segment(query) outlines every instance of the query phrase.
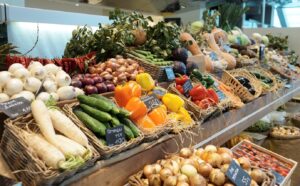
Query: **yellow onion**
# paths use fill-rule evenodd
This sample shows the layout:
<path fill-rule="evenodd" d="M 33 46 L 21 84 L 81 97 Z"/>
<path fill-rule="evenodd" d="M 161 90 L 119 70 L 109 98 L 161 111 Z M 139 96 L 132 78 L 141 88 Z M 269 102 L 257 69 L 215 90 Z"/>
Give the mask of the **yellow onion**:
<path fill-rule="evenodd" d="M 204 150 L 206 152 L 217 152 L 217 147 L 213 145 L 207 145 Z"/>
<path fill-rule="evenodd" d="M 149 186 L 161 186 L 161 182 L 160 175 L 158 174 L 153 174 L 151 175 L 150 175 L 148 179 L 149 183 Z"/>
<path fill-rule="evenodd" d="M 175 176 L 168 176 L 170 177 L 166 177 L 168 178 L 164 180 L 164 186 L 176 186 L 177 182 L 177 177 Z"/>
<path fill-rule="evenodd" d="M 160 173 L 160 178 L 163 180 L 168 179 L 166 178 L 173 175 L 172 170 L 171 170 L 168 168 L 164 168 L 160 171 L 159 175 Z"/>
<path fill-rule="evenodd" d="M 236 186 L 234 184 L 230 183 L 226 183 L 222 186 Z"/>
<path fill-rule="evenodd" d="M 201 158 L 202 154 L 204 153 L 204 149 L 202 148 L 198 148 L 200 149 L 195 150 L 194 154 L 199 157 Z"/>
<path fill-rule="evenodd" d="M 163 165 L 164 168 L 169 168 L 173 173 L 174 174 L 180 173 L 179 172 L 180 168 L 178 163 L 174 160 L 168 160 L 166 164 Z"/>
<path fill-rule="evenodd" d="M 223 172 L 222 173 L 220 169 L 213 169 L 210 174 L 209 178 L 210 182 L 211 182 L 216 185 L 218 186 L 222 186 L 225 182 L 226 178 L 225 180 L 225 174 Z"/>
<path fill-rule="evenodd" d="M 207 185 L 207 180 L 206 182 L 205 178 L 198 174 L 196 174 L 194 175 L 190 177 L 189 176 L 190 185 L 193 186 L 203 186 Z"/>
<path fill-rule="evenodd" d="M 222 159 L 222 164 L 230 164 L 233 159 L 231 155 L 230 157 L 230 154 L 226 153 L 222 153 L 220 154 Z"/>
<path fill-rule="evenodd" d="M 152 165 L 146 165 L 143 170 L 143 173 L 147 178 L 154 173 L 154 170 Z"/>
<path fill-rule="evenodd" d="M 193 176 L 193 175 L 197 174 L 197 170 L 194 166 L 189 164 L 186 164 L 182 166 L 181 169 L 181 173 L 184 174 L 189 177 Z"/>
<path fill-rule="evenodd" d="M 252 179 L 250 185 L 251 186 L 258 186 L 257 182 Z"/>
<path fill-rule="evenodd" d="M 238 157 L 238 161 L 241 167 L 246 170 L 250 169 L 251 165 L 250 160 L 248 158 L 244 157 L 240 157 L 239 159 Z"/>
<path fill-rule="evenodd" d="M 178 181 L 179 182 L 175 185 L 178 186 L 188 186 L 190 185 L 186 182 Z"/>
<path fill-rule="evenodd" d="M 230 164 L 225 164 L 221 166 L 220 170 L 221 170 L 225 175 L 228 169 Z"/>
<path fill-rule="evenodd" d="M 210 153 L 207 158 L 206 161 L 207 163 L 211 164 L 211 166 L 215 168 L 220 167 L 222 163 L 222 159 L 221 155 L 220 155 L 217 153 Z"/>
<path fill-rule="evenodd" d="M 183 174 L 179 174 L 178 176 L 177 174 L 177 178 L 178 182 L 188 182 L 189 180 L 187 176 Z"/>
<path fill-rule="evenodd" d="M 209 177 L 210 173 L 213 169 L 211 165 L 207 163 L 203 162 L 204 163 L 201 163 L 197 169 L 198 173 L 205 177 Z"/>
<path fill-rule="evenodd" d="M 261 184 L 264 180 L 266 176 L 264 172 L 260 169 L 254 169 L 251 171 L 251 175 L 250 175 L 253 180 L 258 184 Z"/>
<path fill-rule="evenodd" d="M 152 165 L 154 174 L 159 174 L 159 173 L 162 168 L 160 164 L 157 163 Z"/>
<path fill-rule="evenodd" d="M 185 158 L 189 158 L 193 153 L 192 149 L 188 148 L 182 148 L 179 153 L 179 156 Z"/>
<path fill-rule="evenodd" d="M 225 147 L 220 147 L 219 149 L 218 147 L 217 153 L 222 154 L 222 153 L 226 153 L 230 155 L 232 158 L 233 156 L 233 154 L 231 150 Z"/>

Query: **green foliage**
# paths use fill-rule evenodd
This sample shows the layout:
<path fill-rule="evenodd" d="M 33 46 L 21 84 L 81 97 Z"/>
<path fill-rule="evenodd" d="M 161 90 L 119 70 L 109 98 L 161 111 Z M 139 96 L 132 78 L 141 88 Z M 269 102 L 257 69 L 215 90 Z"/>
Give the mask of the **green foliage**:
<path fill-rule="evenodd" d="M 203 16 L 204 24 L 202 32 L 211 32 L 212 29 L 216 27 L 217 27 L 217 19 L 219 15 L 220 17 L 220 13 L 217 11 L 212 11 L 206 10 L 203 12 Z"/>
<path fill-rule="evenodd" d="M 298 60 L 299 56 L 296 54 L 294 50 L 293 50 L 289 53 L 288 57 L 289 61 L 289 63 L 293 65 L 297 65 Z"/>
<path fill-rule="evenodd" d="M 271 48 L 275 49 L 276 50 L 284 50 L 288 49 L 288 36 L 282 36 L 284 37 L 279 36 L 275 36 L 271 34 L 270 34 L 265 35 L 269 38 L 269 43 L 268 47 Z"/>
<path fill-rule="evenodd" d="M 66 45 L 64 52 L 64 56 L 63 57 L 69 58 L 73 58 L 78 56 L 82 56 L 90 52 L 90 50 L 89 46 L 92 39 L 93 34 L 91 28 L 89 28 L 86 26 L 82 27 L 77 27 L 77 29 L 73 30 L 72 34 L 72 38 L 70 40 Z"/>
<path fill-rule="evenodd" d="M 219 27 L 228 32 L 228 31 L 232 30 L 236 25 L 237 27 L 239 22 L 242 18 L 243 14 L 247 12 L 248 10 L 248 8 L 243 8 L 241 5 L 233 3 L 224 3 L 218 7 L 219 13 L 220 11 L 219 22 Z"/>

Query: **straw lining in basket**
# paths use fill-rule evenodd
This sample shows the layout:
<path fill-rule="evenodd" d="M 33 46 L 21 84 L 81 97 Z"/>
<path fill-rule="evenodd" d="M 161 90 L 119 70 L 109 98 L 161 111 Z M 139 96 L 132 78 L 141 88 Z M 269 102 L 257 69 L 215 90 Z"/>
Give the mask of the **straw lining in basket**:
<path fill-rule="evenodd" d="M 102 157 L 107 158 L 111 157 L 112 155 L 117 154 L 121 152 L 131 148 L 141 143 L 144 137 L 143 133 L 140 132 L 140 133 L 139 137 L 130 140 L 119 145 L 116 145 L 111 147 L 103 145 L 102 143 L 97 136 L 84 125 L 77 117 L 73 112 L 73 108 L 79 105 L 79 101 L 78 103 L 66 104 L 63 108 L 63 109 L 74 122 L 76 121 L 77 126 L 83 131 L 88 138 L 89 140 L 100 154 Z"/>
<path fill-rule="evenodd" d="M 261 83 L 251 74 L 246 70 L 242 69 L 234 69 L 236 70 L 229 71 L 225 71 L 223 72 L 222 81 L 224 83 L 232 88 L 235 94 L 239 96 L 243 101 L 248 102 L 253 100 L 261 95 L 262 89 Z M 247 78 L 250 82 L 250 84 L 255 91 L 255 94 L 253 95 L 249 92 L 247 88 L 242 85 L 235 77 L 236 77 L 239 76 Z"/>
<path fill-rule="evenodd" d="M 1 145 L 1 152 L 4 158 L 11 169 L 19 181 L 20 180 L 25 185 L 50 185 L 59 183 L 65 179 L 70 177 L 81 170 L 82 170 L 94 165 L 94 163 L 99 156 L 99 154 L 91 147 L 93 153 L 93 157 L 89 160 L 82 166 L 77 169 L 70 171 L 59 172 L 58 170 L 52 168 L 47 166 L 37 155 L 25 142 L 22 134 L 22 130 L 30 130 L 36 133 L 40 133 L 38 128 L 31 114 L 27 115 L 13 120 L 9 119 L 5 120 L 5 128 L 4 132 L 2 136 Z"/>
<path fill-rule="evenodd" d="M 300 137 L 300 135 L 291 136 L 287 136 L 279 135 L 275 134 L 271 128 L 270 136 L 277 139 L 283 139 L 281 140 L 290 139 L 299 139 Z M 280 127 L 292 129 L 299 130 L 299 128 L 292 126 L 282 126 Z"/>

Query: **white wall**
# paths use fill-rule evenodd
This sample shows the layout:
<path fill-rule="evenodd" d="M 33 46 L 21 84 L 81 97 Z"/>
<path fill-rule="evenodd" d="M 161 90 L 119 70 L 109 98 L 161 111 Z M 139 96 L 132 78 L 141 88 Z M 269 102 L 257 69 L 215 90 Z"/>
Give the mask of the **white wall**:
<path fill-rule="evenodd" d="M 168 18 L 181 18 L 181 22 L 184 26 L 185 25 L 189 23 L 199 20 L 200 20 L 201 15 L 200 14 L 200 9 L 198 9 L 194 10 L 181 12 L 177 12 L 173 14 L 166 15 L 165 17 Z"/>
<path fill-rule="evenodd" d="M 289 43 L 289 47 L 293 50 L 299 55 L 300 55 L 300 38 L 299 36 L 300 32 L 300 28 L 257 28 L 253 29 L 243 29 L 243 32 L 247 35 L 251 37 L 252 37 L 252 33 L 253 33 L 257 32 L 265 35 L 265 34 L 269 33 L 277 35 L 286 36 L 286 35 L 290 38 L 288 39 Z"/>

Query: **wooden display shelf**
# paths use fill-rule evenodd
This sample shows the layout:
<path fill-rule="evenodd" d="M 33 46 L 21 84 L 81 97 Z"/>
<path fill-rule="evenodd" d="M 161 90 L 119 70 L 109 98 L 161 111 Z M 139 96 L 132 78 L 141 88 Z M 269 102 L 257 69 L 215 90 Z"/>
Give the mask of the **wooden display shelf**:
<path fill-rule="evenodd" d="M 109 159 L 100 161 L 92 168 L 74 176 L 70 179 L 65 181 L 63 185 L 81 186 L 98 185 L 108 185 L 117 186 L 126 184 L 129 176 L 141 170 L 145 164 L 152 163 L 159 159 L 164 158 L 165 154 L 177 152 L 181 147 L 192 146 L 197 148 L 207 144 L 223 145 L 228 140 L 241 132 L 270 112 L 276 109 L 280 106 L 288 101 L 293 97 L 300 93 L 300 80 L 291 85 L 291 89 L 283 89 L 276 93 L 270 93 L 259 98 L 247 104 L 243 108 L 236 110 L 231 110 L 196 127 L 190 132 L 186 132 L 176 135 L 170 135 L 159 140 L 153 143 L 146 144 L 142 144 L 141 147 L 127 151 Z"/>

